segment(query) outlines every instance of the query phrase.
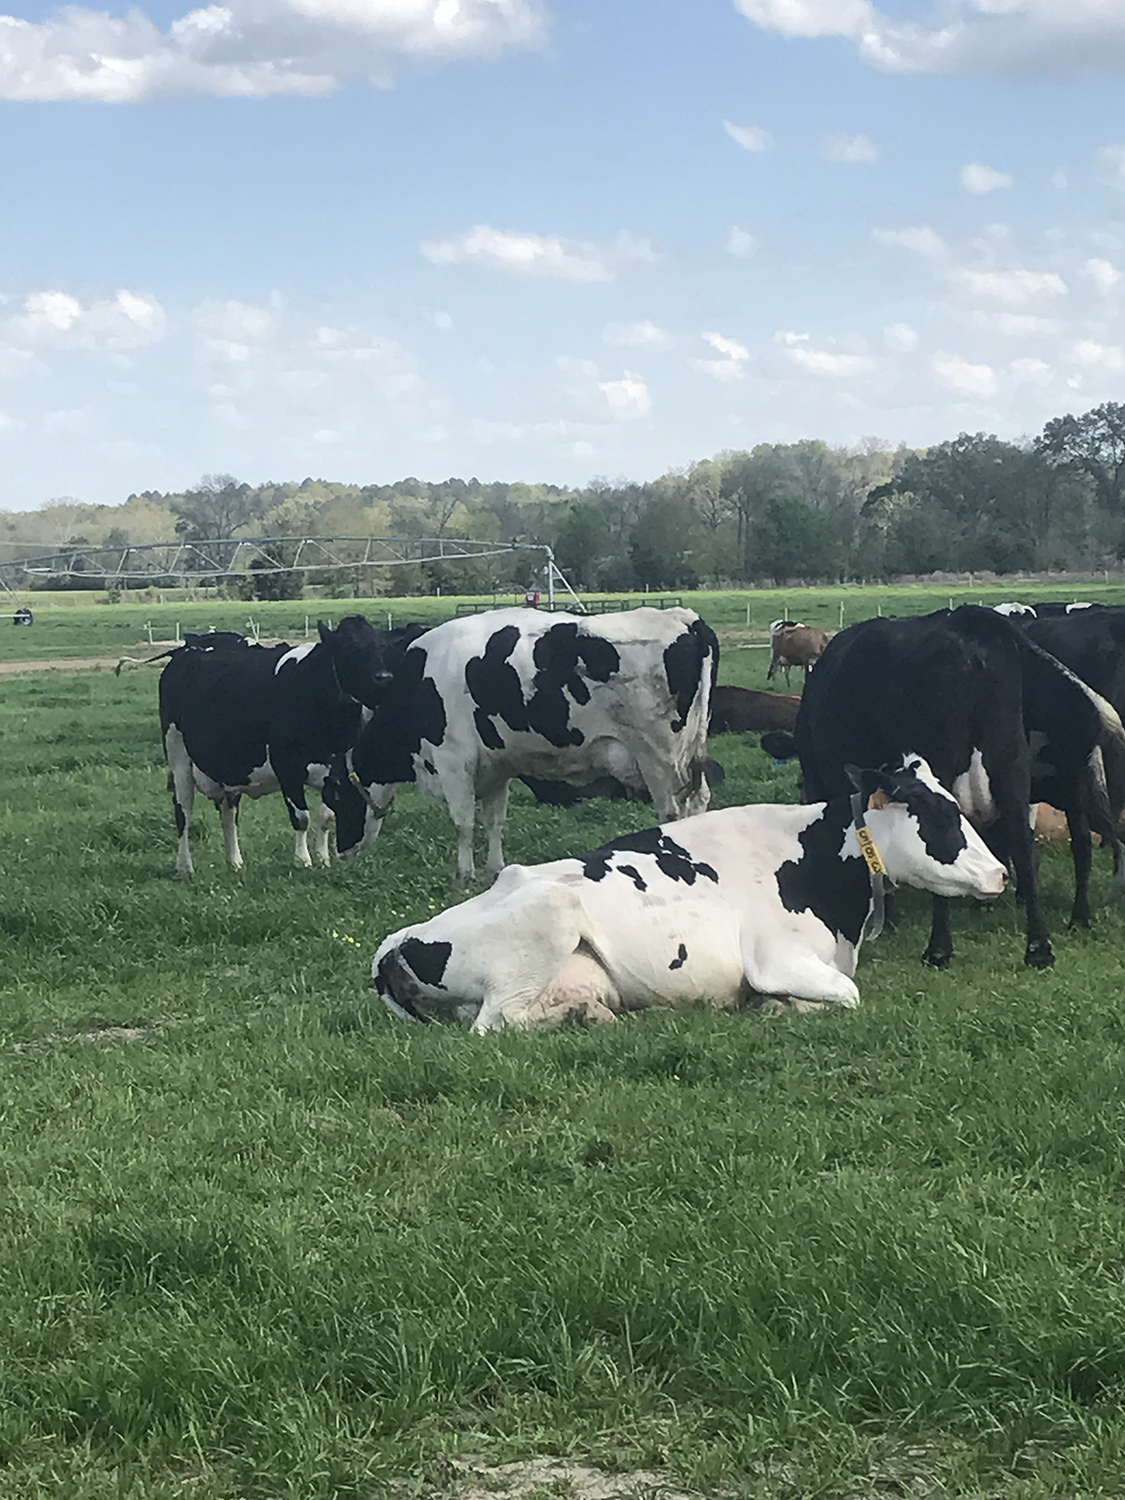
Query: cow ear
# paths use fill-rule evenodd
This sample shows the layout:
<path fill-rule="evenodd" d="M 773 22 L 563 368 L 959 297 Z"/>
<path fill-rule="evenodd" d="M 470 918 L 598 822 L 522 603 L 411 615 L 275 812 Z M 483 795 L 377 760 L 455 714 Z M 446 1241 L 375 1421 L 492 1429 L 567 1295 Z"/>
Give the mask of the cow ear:
<path fill-rule="evenodd" d="M 327 644 L 331 639 L 334 633 L 330 625 L 318 620 L 317 627 L 319 635 L 321 641 Z"/>

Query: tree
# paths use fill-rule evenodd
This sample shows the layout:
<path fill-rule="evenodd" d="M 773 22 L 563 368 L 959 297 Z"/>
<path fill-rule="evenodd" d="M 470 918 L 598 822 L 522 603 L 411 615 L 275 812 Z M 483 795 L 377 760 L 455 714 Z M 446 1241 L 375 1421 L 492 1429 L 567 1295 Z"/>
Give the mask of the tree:
<path fill-rule="evenodd" d="M 694 588 L 698 582 L 698 575 L 693 559 L 697 523 L 692 512 L 673 498 L 655 498 L 649 502 L 634 526 L 629 547 L 636 583 L 653 588 Z"/>
<path fill-rule="evenodd" d="M 595 587 L 597 580 L 597 565 L 606 554 L 609 538 L 609 529 L 602 509 L 591 501 L 573 503 L 564 519 L 556 539 L 554 548 L 559 566 L 574 586 L 587 589 Z"/>
<path fill-rule="evenodd" d="M 1036 566 L 1052 550 L 1059 522 L 1058 489 L 1042 456 L 1033 449 L 1002 441 L 994 435 L 962 433 L 955 439 L 907 457 L 895 478 L 873 490 L 864 508 L 869 516 L 881 506 L 888 507 L 887 570 L 919 573 L 938 570 L 1008 572 Z"/>
<path fill-rule="evenodd" d="M 274 572 L 274 568 L 292 568 L 294 548 L 290 545 L 276 543 L 262 549 L 262 554 L 251 561 L 250 568 L 253 597 L 259 600 L 288 600 L 302 597 L 305 578 L 304 572 L 300 570 Z"/>
<path fill-rule="evenodd" d="M 259 519 L 262 513 L 262 496 L 248 485 L 239 482 L 230 474 L 212 474 L 203 476 L 196 488 L 169 498 L 168 504 L 177 517 L 176 532 L 187 541 L 213 540 L 231 536 L 240 529 Z"/>
<path fill-rule="evenodd" d="M 752 521 L 747 542 L 747 575 L 756 578 L 771 578 L 778 581 L 796 578 L 817 579 L 838 577 L 843 570 L 839 546 L 831 521 L 803 499 L 772 497 L 759 507 Z"/>
<path fill-rule="evenodd" d="M 1108 402 L 1077 417 L 1069 414 L 1049 421 L 1035 445 L 1036 451 L 1059 464 L 1068 466 L 1086 475 L 1094 484 L 1101 506 L 1112 515 L 1120 515 L 1125 507 L 1125 404 Z"/>

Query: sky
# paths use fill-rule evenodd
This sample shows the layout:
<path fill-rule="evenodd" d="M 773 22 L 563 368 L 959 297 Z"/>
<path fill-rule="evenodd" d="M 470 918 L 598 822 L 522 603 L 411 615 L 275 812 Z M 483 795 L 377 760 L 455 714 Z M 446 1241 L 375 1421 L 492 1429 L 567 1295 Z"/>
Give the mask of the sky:
<path fill-rule="evenodd" d="M 140 490 L 178 490 L 220 471 L 254 484 L 311 477 L 362 483 L 454 477 L 583 485 L 595 477 L 645 479 L 726 450 L 805 439 L 926 446 L 965 431 L 1031 437 L 1052 417 L 1125 397 L 1125 0 L 235 0 L 191 10 L 172 0 L 116 0 L 105 10 L 28 1 L 0 19 L 0 509 L 27 509 L 61 497 L 113 504 Z"/>

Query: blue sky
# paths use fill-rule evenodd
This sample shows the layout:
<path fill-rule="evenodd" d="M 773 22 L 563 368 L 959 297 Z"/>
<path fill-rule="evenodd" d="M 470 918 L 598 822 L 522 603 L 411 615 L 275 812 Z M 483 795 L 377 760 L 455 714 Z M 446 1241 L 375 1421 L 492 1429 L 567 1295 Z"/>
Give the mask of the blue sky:
<path fill-rule="evenodd" d="M 964 430 L 1033 435 L 1051 416 L 1125 398 L 1125 3 L 1114 0 L 236 0 L 191 11 L 177 4 L 57 9 L 27 2 L 0 23 L 0 508 L 27 508 L 62 495 L 113 503 L 134 490 L 182 488 L 206 472 L 229 471 L 251 482 L 308 476 L 378 483 L 407 475 L 584 483 L 594 476 L 645 478 L 724 449 L 806 437 L 926 445 Z"/>

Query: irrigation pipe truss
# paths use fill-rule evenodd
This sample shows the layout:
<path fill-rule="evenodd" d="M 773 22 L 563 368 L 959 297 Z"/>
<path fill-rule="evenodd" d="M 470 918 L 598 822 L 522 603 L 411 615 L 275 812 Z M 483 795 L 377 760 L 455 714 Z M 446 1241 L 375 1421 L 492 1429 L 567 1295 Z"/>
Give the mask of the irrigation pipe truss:
<path fill-rule="evenodd" d="M 29 583 L 73 579 L 124 587 L 198 585 L 253 574 L 303 573 L 314 576 L 344 569 L 371 569 L 425 563 L 456 563 L 535 552 L 542 556 L 541 570 L 550 607 L 554 607 L 556 588 L 568 593 L 580 610 L 584 608 L 554 560 L 551 546 L 514 541 L 506 543 L 457 538 L 420 538 L 306 535 L 278 537 L 229 538 L 109 547 L 64 546 L 0 560 L 0 586 L 11 591 Z"/>

